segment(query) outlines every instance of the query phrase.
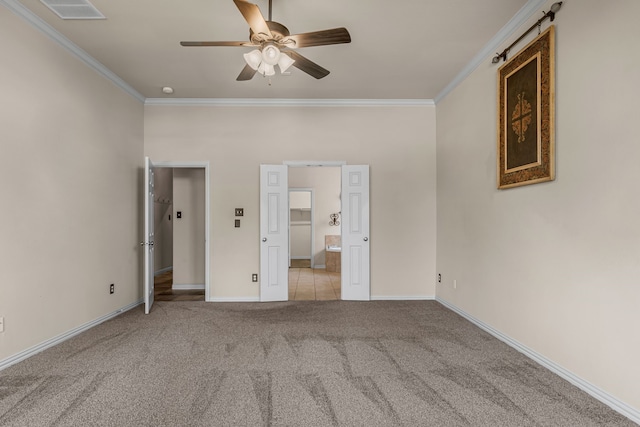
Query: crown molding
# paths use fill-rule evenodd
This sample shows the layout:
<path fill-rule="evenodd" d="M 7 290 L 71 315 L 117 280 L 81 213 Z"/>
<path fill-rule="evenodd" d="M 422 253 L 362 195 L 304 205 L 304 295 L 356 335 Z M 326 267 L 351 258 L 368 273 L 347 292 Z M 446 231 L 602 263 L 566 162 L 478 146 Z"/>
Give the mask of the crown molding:
<path fill-rule="evenodd" d="M 307 99 L 257 98 L 147 98 L 144 105 L 159 106 L 207 106 L 230 107 L 288 107 L 292 106 L 299 107 L 377 107 L 400 106 L 410 107 L 419 106 L 434 106 L 435 102 L 430 99 Z"/>
<path fill-rule="evenodd" d="M 67 50 L 96 72 L 112 82 L 116 85 L 139 101 L 144 103 L 145 97 L 122 79 L 86 52 L 56 30 L 26 7 L 16 0 L 0 0 L 0 5 L 2 5 L 23 19 Z"/>
<path fill-rule="evenodd" d="M 461 83 L 482 63 L 490 56 L 493 56 L 496 50 L 500 50 L 499 47 L 535 13 L 548 1 L 546 0 L 529 0 L 518 12 L 474 57 L 460 73 L 434 98 L 435 105 L 443 99 Z"/>

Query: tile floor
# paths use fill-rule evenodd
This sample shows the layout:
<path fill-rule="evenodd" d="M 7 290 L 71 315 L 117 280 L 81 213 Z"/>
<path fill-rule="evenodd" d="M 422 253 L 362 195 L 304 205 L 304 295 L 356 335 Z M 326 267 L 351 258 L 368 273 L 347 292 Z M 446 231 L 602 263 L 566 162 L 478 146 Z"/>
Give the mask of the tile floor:
<path fill-rule="evenodd" d="M 289 268 L 289 300 L 339 300 L 341 295 L 341 282 L 340 273 L 332 272 L 327 272 L 323 269 L 299 268 Z"/>

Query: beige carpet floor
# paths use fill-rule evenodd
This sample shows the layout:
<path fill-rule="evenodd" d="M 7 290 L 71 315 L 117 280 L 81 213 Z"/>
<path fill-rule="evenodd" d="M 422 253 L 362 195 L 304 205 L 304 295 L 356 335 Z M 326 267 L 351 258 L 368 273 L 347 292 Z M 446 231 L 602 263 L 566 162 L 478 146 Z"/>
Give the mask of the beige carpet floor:
<path fill-rule="evenodd" d="M 0 372 L 0 426 L 631 426 L 635 424 L 434 301 L 388 302 L 328 302 L 247 303 L 157 302 L 148 316 L 138 307 L 69 340 Z"/>

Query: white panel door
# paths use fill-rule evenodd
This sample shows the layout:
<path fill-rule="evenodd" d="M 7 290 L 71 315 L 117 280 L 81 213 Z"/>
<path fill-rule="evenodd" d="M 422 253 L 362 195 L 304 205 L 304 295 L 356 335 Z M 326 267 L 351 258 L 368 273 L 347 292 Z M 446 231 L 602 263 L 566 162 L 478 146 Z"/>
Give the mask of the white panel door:
<path fill-rule="evenodd" d="M 341 198 L 342 202 L 341 277 L 342 300 L 370 300 L 370 264 L 369 219 L 369 165 L 342 165 L 342 187 Z"/>
<path fill-rule="evenodd" d="M 289 213 L 288 190 L 288 165 L 261 165 L 260 174 L 260 184 L 261 188 L 260 201 L 260 243 L 261 247 L 260 266 L 261 277 L 260 282 L 260 301 L 288 301 L 288 270 L 289 248 L 288 218 Z"/>
<path fill-rule="evenodd" d="M 153 164 L 149 158 L 145 156 L 145 185 L 144 192 L 145 196 L 144 205 L 144 241 L 140 243 L 144 251 L 144 292 L 145 314 L 149 314 L 152 305 L 154 301 L 154 173 Z"/>

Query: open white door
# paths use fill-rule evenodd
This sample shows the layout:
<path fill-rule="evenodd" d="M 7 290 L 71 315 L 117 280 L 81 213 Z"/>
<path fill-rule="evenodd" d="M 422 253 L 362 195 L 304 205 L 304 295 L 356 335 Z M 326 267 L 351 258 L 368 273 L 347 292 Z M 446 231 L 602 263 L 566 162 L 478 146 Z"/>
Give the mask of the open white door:
<path fill-rule="evenodd" d="M 260 170 L 260 237 L 261 241 L 260 262 L 260 301 L 288 301 L 288 266 L 289 250 L 288 245 L 289 241 L 288 228 L 289 209 L 288 194 L 288 165 L 261 165 Z"/>
<path fill-rule="evenodd" d="M 342 165 L 342 184 L 341 197 L 342 201 L 341 276 L 342 300 L 370 300 L 370 258 L 369 235 L 369 165 Z"/>
<path fill-rule="evenodd" d="M 140 243 L 144 249 L 144 292 L 145 314 L 149 314 L 152 305 L 154 301 L 154 175 L 153 164 L 149 158 L 145 156 L 145 182 L 144 187 L 145 192 L 144 211 L 144 241 Z"/>

